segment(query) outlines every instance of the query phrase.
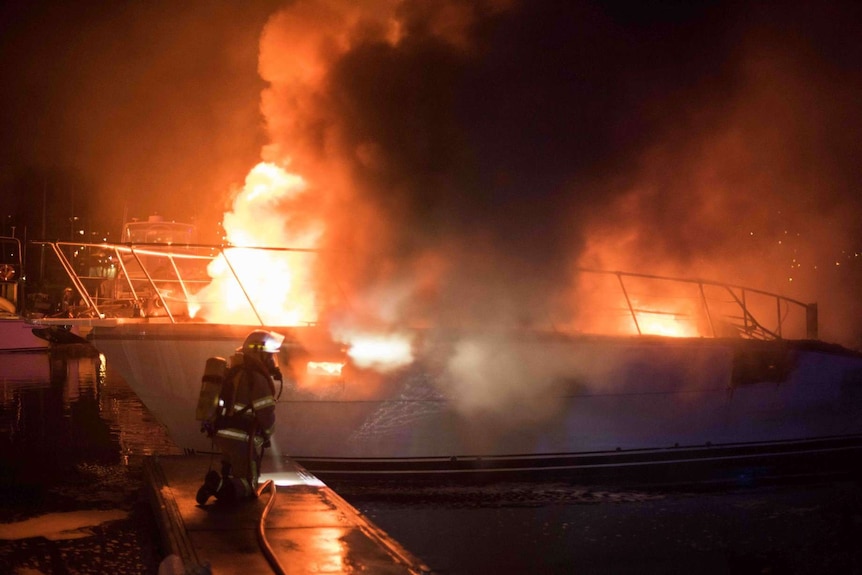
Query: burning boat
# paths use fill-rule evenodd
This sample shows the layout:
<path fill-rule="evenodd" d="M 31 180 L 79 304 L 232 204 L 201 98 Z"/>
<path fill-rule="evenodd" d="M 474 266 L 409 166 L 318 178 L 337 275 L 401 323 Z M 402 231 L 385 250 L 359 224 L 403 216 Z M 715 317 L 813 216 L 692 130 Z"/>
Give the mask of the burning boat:
<path fill-rule="evenodd" d="M 723 480 L 843 469 L 862 450 L 862 355 L 818 340 L 817 306 L 754 289 L 708 281 L 580 269 L 578 289 L 584 302 L 600 292 L 609 306 L 586 306 L 581 319 L 591 330 L 524 327 L 478 329 L 468 325 L 417 327 L 406 332 L 356 337 L 339 336 L 324 322 L 304 322 L 297 314 L 267 315 L 260 284 L 247 279 L 243 271 L 248 262 L 269 266 L 289 265 L 298 258 L 315 258 L 314 251 L 143 241 L 130 237 L 122 244 L 45 243 L 61 263 L 81 300 L 65 322 L 75 322 L 185 450 L 203 453 L 213 449 L 194 416 L 206 358 L 231 354 L 251 329 L 266 328 L 287 335 L 279 357 L 288 377 L 278 397 L 274 453 L 288 454 L 324 479 L 351 477 L 500 478 L 542 473 L 593 481 L 679 481 L 693 477 Z M 198 310 L 239 309 L 243 321 L 203 320 Z M 219 270 L 222 286 L 214 291 L 214 269 Z M 298 297 L 282 284 L 279 297 Z"/>

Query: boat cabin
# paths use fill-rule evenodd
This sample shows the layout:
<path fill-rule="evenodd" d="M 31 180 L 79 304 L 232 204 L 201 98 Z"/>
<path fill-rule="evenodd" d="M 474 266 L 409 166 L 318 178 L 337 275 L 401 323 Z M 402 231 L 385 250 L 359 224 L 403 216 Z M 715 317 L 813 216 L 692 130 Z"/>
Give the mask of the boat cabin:
<path fill-rule="evenodd" d="M 132 221 L 125 224 L 122 233 L 122 243 L 147 244 L 192 244 L 196 239 L 196 230 L 195 225 L 169 221 L 165 221 L 161 216 L 153 215 L 145 221 Z"/>

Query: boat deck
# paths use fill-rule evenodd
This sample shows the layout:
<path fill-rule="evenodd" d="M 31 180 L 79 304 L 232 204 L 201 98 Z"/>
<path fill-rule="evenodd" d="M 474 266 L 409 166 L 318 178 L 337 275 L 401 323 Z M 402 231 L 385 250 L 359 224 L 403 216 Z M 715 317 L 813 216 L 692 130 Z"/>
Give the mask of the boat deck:
<path fill-rule="evenodd" d="M 217 466 L 219 458 L 202 455 L 149 457 L 144 464 L 149 490 L 161 533 L 163 548 L 167 556 L 163 564 L 168 573 L 201 573 L 238 574 L 274 572 L 291 574 L 368 572 L 379 574 L 430 574 L 430 569 L 323 483 L 294 462 L 285 459 L 279 471 L 263 465 L 262 482 L 273 478 L 279 485 L 266 487 L 256 501 L 233 505 L 210 503 L 204 506 L 196 505 L 195 496 L 210 465 Z M 263 518 L 265 542 L 275 566 L 260 545 L 258 530 Z M 271 496 L 276 499 L 269 505 Z"/>

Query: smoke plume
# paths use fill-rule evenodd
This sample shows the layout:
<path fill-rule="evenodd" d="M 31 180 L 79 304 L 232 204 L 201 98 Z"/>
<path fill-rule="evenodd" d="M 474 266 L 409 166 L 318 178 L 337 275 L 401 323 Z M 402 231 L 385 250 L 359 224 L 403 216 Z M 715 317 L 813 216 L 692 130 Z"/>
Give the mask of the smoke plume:
<path fill-rule="evenodd" d="M 350 317 L 385 323 L 404 321 L 450 325 L 565 326 L 580 304 L 572 294 L 578 266 L 681 275 L 743 284 L 821 303 L 822 334 L 850 340 L 859 326 L 838 324 L 851 300 L 844 301 L 859 275 L 856 184 L 860 174 L 854 156 L 860 76 L 845 49 L 859 23 L 856 9 L 784 6 L 781 12 L 710 3 L 665 12 L 629 9 L 615 3 L 403 1 L 333 2 L 318 0 L 292 3 L 271 17 L 261 37 L 260 74 L 268 84 L 261 101 L 269 140 L 262 158 L 286 166 L 307 179 L 317 215 L 327 224 L 321 245 L 327 250 L 319 273 L 321 301 L 349 300 Z"/>

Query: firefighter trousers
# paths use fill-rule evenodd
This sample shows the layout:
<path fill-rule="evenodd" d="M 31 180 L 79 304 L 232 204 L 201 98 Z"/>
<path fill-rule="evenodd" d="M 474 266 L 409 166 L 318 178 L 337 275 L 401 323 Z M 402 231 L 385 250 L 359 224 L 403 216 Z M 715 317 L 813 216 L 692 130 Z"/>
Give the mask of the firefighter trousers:
<path fill-rule="evenodd" d="M 256 435 L 249 435 L 246 431 L 228 428 L 220 430 L 216 433 L 215 440 L 222 455 L 222 478 L 225 483 L 230 482 L 233 487 L 226 490 L 225 495 L 229 498 L 243 499 L 255 497 L 260 473 L 259 466 L 262 453 L 263 438 Z"/>

